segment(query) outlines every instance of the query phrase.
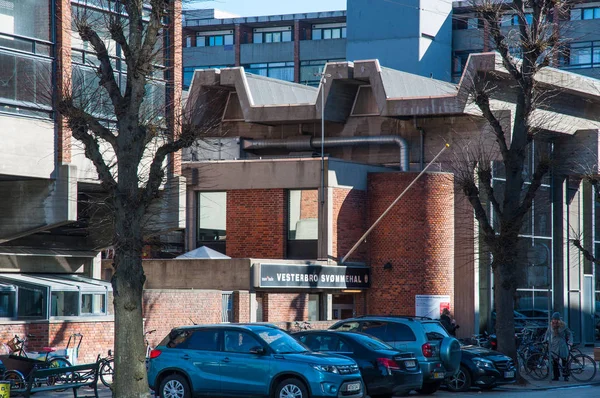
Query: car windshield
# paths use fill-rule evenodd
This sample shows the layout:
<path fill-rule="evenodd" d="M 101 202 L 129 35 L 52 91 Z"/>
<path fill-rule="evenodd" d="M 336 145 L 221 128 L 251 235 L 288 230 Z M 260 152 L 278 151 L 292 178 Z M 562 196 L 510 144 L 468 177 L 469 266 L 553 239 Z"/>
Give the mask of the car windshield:
<path fill-rule="evenodd" d="M 362 345 L 374 350 L 396 350 L 392 346 L 374 337 L 359 334 L 355 334 L 354 339 Z"/>
<path fill-rule="evenodd" d="M 446 337 L 449 337 L 447 332 L 440 323 L 436 322 L 423 322 L 422 325 L 425 330 L 428 340 L 441 340 Z"/>
<path fill-rule="evenodd" d="M 301 353 L 309 351 L 307 348 L 287 333 L 277 329 L 270 329 L 258 332 L 258 334 L 269 346 L 275 353 L 280 354 Z"/>

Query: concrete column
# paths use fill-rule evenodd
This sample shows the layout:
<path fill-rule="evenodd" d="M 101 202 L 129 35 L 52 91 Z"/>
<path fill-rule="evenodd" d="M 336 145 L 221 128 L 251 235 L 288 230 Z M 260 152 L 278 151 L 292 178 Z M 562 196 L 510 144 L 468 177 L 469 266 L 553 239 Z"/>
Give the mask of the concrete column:
<path fill-rule="evenodd" d="M 250 295 L 248 291 L 233 291 L 233 321 L 239 323 L 245 323 L 250 322 Z"/>
<path fill-rule="evenodd" d="M 250 292 L 249 295 L 249 308 L 250 312 L 249 317 L 249 322 L 257 322 L 257 307 L 256 292 Z"/>
<path fill-rule="evenodd" d="M 333 296 L 334 295 L 325 293 L 326 294 L 322 294 L 323 304 L 322 303 L 323 315 L 323 320 L 332 320 L 332 316 L 333 310 L 332 312 L 333 300 Z"/>

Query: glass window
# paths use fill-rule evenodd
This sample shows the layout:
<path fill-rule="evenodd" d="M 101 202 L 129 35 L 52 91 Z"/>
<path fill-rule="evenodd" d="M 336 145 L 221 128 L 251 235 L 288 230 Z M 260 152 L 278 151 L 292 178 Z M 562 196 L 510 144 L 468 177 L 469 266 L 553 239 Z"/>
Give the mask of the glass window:
<path fill-rule="evenodd" d="M 318 239 L 318 213 L 319 205 L 318 190 L 289 190 L 288 233 L 288 240 L 314 240 Z"/>
<path fill-rule="evenodd" d="M 204 36 L 199 35 L 197 36 L 196 45 L 198 47 L 202 47 L 206 46 L 206 39 L 208 39 Z"/>
<path fill-rule="evenodd" d="M 306 347 L 299 342 L 294 337 L 279 329 L 268 328 L 264 331 L 258 332 L 258 334 L 263 341 L 266 342 L 273 351 L 278 354 L 306 352 Z"/>
<path fill-rule="evenodd" d="M 570 20 L 581 20 L 582 15 L 581 14 L 581 9 L 579 9 L 575 8 L 577 9 L 572 9 L 570 12 Z"/>
<path fill-rule="evenodd" d="M 244 332 L 234 331 L 224 331 L 224 349 L 226 352 L 245 353 L 250 353 L 250 350 L 257 347 L 262 347 L 262 344 L 253 336 L 248 333 Z"/>
<path fill-rule="evenodd" d="M 18 286 L 18 304 L 17 315 L 19 318 L 24 317 L 44 317 L 45 313 L 44 309 L 45 305 L 44 295 L 45 297 L 45 289 L 39 288 Z"/>
<path fill-rule="evenodd" d="M 272 34 L 273 40 L 271 41 L 276 42 L 281 42 L 281 32 L 273 32 Z"/>
<path fill-rule="evenodd" d="M 341 38 L 341 29 L 333 29 L 332 32 L 332 39 L 337 39 Z"/>
<path fill-rule="evenodd" d="M 0 294 L 0 318 L 11 318 L 15 317 L 15 297 L 16 291 L 2 291 Z"/>
<path fill-rule="evenodd" d="M 86 315 L 93 314 L 105 314 L 106 312 L 105 297 L 107 296 L 104 294 L 82 294 L 81 313 Z"/>
<path fill-rule="evenodd" d="M 344 26 L 341 30 L 341 34 L 342 38 L 346 38 L 347 36 L 347 28 L 345 27 Z"/>
<path fill-rule="evenodd" d="M 318 294 L 309 294 L 308 311 L 308 320 L 311 321 L 317 321 L 321 318 L 319 317 L 320 311 L 319 312 L 320 305 L 320 295 Z"/>
<path fill-rule="evenodd" d="M 0 3 L 0 32 L 7 34 L 24 36 L 47 41 L 51 41 L 51 25 L 50 20 L 51 0 L 2 0 Z"/>
<path fill-rule="evenodd" d="M 292 32 L 290 31 L 285 31 L 281 33 L 282 35 L 282 41 L 284 42 L 288 42 L 292 41 Z"/>
<path fill-rule="evenodd" d="M 383 341 L 392 341 L 392 336 L 387 333 L 387 322 L 380 322 L 374 321 L 372 322 L 364 322 L 361 332 L 362 332 L 377 338 Z"/>
<path fill-rule="evenodd" d="M 63 317 L 64 316 L 77 316 L 78 312 L 79 292 L 75 292 L 53 291 L 51 296 L 51 316 Z"/>
<path fill-rule="evenodd" d="M 186 36 L 185 41 L 186 44 L 184 45 L 187 47 L 191 47 L 192 45 L 192 38 L 190 36 Z"/>
<path fill-rule="evenodd" d="M 357 322 L 346 322 L 331 328 L 333 329 L 343 331 L 358 331 L 360 327 L 359 323 Z"/>
<path fill-rule="evenodd" d="M 226 240 L 226 224 L 227 196 L 226 192 L 200 192 L 198 195 L 198 232 L 197 241 L 222 241 Z"/>
<path fill-rule="evenodd" d="M 263 41 L 263 33 L 261 32 L 255 32 L 253 35 L 253 43 L 262 43 Z"/>
<path fill-rule="evenodd" d="M 219 351 L 219 332 L 216 330 L 212 330 L 199 330 L 193 331 L 189 337 L 182 343 L 177 346 L 177 348 L 189 349 L 205 351 Z"/>
<path fill-rule="evenodd" d="M 583 9 L 582 19 L 586 20 L 590 20 L 594 18 L 594 9 L 592 8 L 587 8 Z"/>
<path fill-rule="evenodd" d="M 323 39 L 331 39 L 332 37 L 332 30 L 330 29 L 323 29 Z"/>
<path fill-rule="evenodd" d="M 406 325 L 398 323 L 389 323 L 387 332 L 391 339 L 390 341 L 416 341 L 416 337 L 410 328 Z"/>
<path fill-rule="evenodd" d="M 224 38 L 224 44 L 227 45 L 233 45 L 234 43 L 233 35 L 225 35 Z"/>
<path fill-rule="evenodd" d="M 222 322 L 228 323 L 229 322 L 233 322 L 233 297 L 232 293 L 222 293 Z"/>
<path fill-rule="evenodd" d="M 313 29 L 312 34 L 312 40 L 321 40 L 322 38 L 322 29 Z"/>
<path fill-rule="evenodd" d="M 467 21 L 467 25 L 468 29 L 478 29 L 479 19 L 477 18 L 469 18 Z"/>

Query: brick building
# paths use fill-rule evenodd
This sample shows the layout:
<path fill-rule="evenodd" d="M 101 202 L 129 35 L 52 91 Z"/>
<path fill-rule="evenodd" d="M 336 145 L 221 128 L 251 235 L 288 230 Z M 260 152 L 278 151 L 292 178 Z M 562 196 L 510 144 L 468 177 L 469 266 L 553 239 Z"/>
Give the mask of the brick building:
<path fill-rule="evenodd" d="M 447 150 L 342 265 L 341 259 L 394 198 L 403 191 L 422 168 L 448 143 L 460 145 L 476 139 L 486 146 L 489 126 L 469 102 L 469 78 L 456 85 L 386 68 L 377 61 L 327 63 L 327 79 L 318 89 L 250 74 L 239 68 L 195 71 L 185 111 L 204 110 L 204 117 L 219 117 L 222 121 L 207 138 L 184 153 L 183 173 L 187 182 L 186 248 L 209 246 L 232 257 L 248 256 L 252 278 L 248 292 L 249 319 L 273 322 L 301 319 L 327 320 L 365 313 L 404 314 L 423 313 L 427 297 L 449 302 L 465 336 L 490 326 L 493 305 L 490 263 L 479 243 L 472 208 L 454 184 L 452 172 L 456 151 Z M 597 150 L 576 148 L 599 148 L 595 114 L 600 98 L 587 89 L 598 84 L 592 79 L 551 68 L 544 71 L 544 83 L 563 91 L 570 99 L 553 103 L 547 111 L 553 116 L 536 119 L 536 127 L 546 132 L 534 143 L 532 151 L 551 150 L 557 163 L 550 179 L 544 182 L 530 218 L 532 226 L 522 237 L 528 263 L 514 302 L 519 311 L 562 311 L 581 342 L 594 341 L 592 266 L 576 255 L 568 238 L 585 234 L 594 223 L 593 198 L 590 187 L 581 181 L 582 170 L 572 163 L 576 152 L 580 164 L 597 165 Z M 365 269 L 368 283 L 360 286 L 320 286 L 305 280 L 292 284 L 270 280 L 272 269 L 281 274 L 305 273 L 308 265 L 317 273 L 341 266 L 346 274 Z M 490 53 L 472 55 L 464 73 L 487 73 L 498 78 L 496 83 L 508 93 L 511 87 L 497 55 Z M 510 95 L 494 101 L 495 111 L 510 117 Z M 324 99 L 324 162 L 319 158 L 321 143 L 321 108 Z M 503 179 L 500 169 L 494 167 L 494 185 L 501 186 Z M 317 219 L 312 210 L 302 208 L 317 201 Z M 591 248 L 592 235 L 584 239 Z"/>

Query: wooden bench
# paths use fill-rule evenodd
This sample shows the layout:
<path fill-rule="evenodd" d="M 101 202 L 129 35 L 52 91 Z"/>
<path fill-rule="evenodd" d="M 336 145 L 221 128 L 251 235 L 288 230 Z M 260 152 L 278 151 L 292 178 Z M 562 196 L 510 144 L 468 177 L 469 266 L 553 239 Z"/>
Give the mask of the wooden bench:
<path fill-rule="evenodd" d="M 21 394 L 28 398 L 35 393 L 49 391 L 63 391 L 67 389 L 72 389 L 74 398 L 79 398 L 77 390 L 82 387 L 89 387 L 93 388 L 93 395 L 88 397 L 93 397 L 98 398 L 98 392 L 97 387 L 99 363 L 95 363 L 66 367 L 60 367 L 40 369 L 36 368 L 31 371 L 27 378 L 24 388 L 18 389 L 13 389 L 10 391 L 17 394 Z M 40 385 L 42 381 L 51 380 L 51 382 Z"/>

